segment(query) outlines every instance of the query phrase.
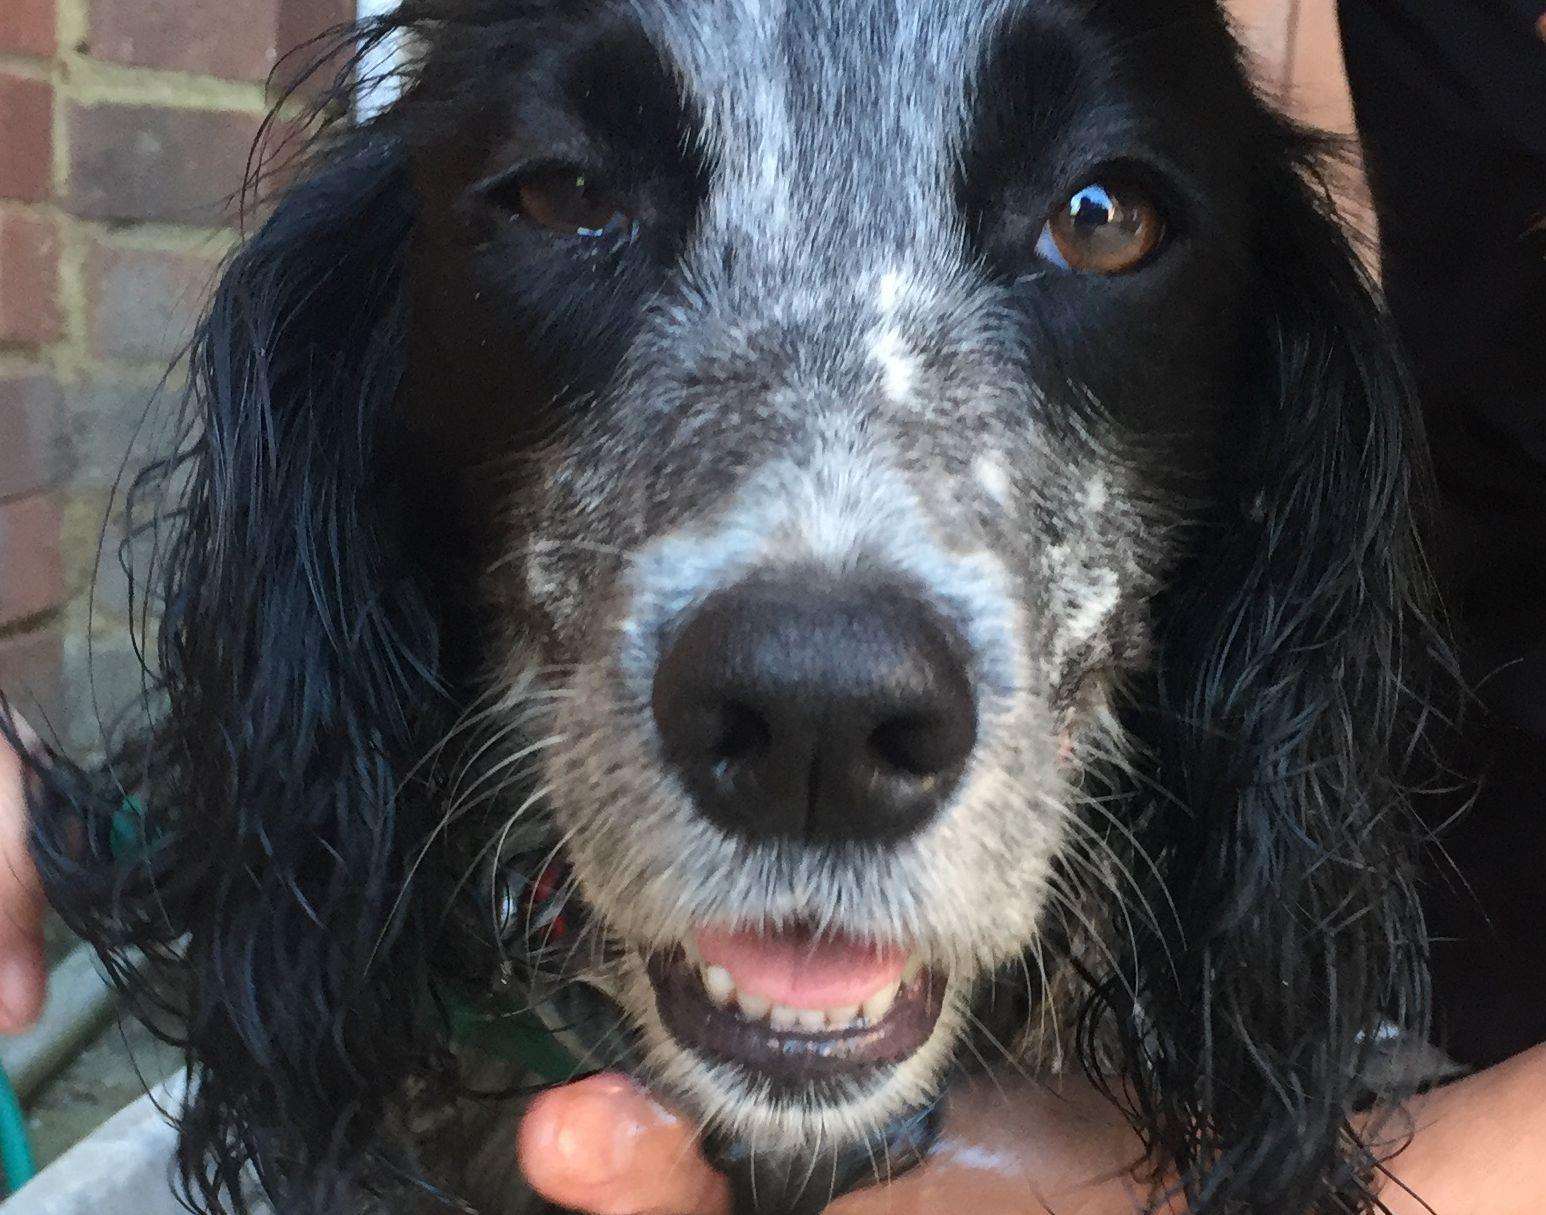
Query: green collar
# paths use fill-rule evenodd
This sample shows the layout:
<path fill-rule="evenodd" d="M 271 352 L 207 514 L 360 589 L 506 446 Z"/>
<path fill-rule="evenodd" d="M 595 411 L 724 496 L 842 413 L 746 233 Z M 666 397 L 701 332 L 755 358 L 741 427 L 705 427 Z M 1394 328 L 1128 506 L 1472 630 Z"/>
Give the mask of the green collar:
<path fill-rule="evenodd" d="M 556 1034 L 532 1010 L 503 1008 L 495 998 L 478 1001 L 454 997 L 449 1001 L 451 1042 L 454 1047 L 471 1049 L 501 1060 L 518 1063 L 548 1082 L 566 1083 L 582 1076 L 589 1070 L 564 1048 Z"/>

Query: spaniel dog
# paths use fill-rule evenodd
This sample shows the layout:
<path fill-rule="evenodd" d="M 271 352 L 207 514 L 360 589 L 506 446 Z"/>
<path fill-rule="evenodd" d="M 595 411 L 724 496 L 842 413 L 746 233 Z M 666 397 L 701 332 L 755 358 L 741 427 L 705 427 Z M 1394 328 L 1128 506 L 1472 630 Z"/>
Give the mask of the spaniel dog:
<path fill-rule="evenodd" d="M 261 226 L 231 258 L 193 345 L 181 452 L 158 468 L 155 726 L 110 765 L 115 791 L 57 773 L 34 843 L 55 901 L 189 1057 L 197 1081 L 181 1114 L 181 1181 L 199 1209 L 244 1208 L 251 1174 L 284 1213 L 541 1209 L 504 1159 L 536 1058 L 560 1044 L 574 1066 L 623 1066 L 703 1122 L 720 1161 L 766 1179 L 755 1210 L 804 1210 L 847 1160 L 926 1146 L 928 1112 L 962 1070 L 1086 1068 L 1142 1134 L 1158 1191 L 1172 1185 L 1196 1212 L 1358 1212 L 1374 1208 L 1379 1148 L 1352 1123 L 1385 1042 L 1425 1031 L 1424 933 L 1413 890 L 1407 793 L 1431 639 L 1409 498 L 1421 475 L 1412 409 L 1380 308 L 1330 204 L 1322 145 L 1254 93 L 1226 20 L 1212 0 L 409 0 L 351 37 L 360 57 L 397 38 L 402 95 L 373 118 L 340 120 L 358 69 L 316 103 L 322 128 Z"/>

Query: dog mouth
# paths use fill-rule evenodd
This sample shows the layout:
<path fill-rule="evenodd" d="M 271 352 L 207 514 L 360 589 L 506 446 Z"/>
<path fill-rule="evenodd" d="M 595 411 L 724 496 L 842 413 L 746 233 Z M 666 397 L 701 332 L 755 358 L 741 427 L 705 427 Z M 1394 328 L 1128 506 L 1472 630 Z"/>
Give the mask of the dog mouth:
<path fill-rule="evenodd" d="M 801 927 L 772 932 L 697 930 L 676 948 L 651 954 L 646 965 L 663 1025 L 679 1043 L 712 1060 L 737 1065 L 772 1081 L 794 1084 L 856 1076 L 902 1062 L 920 1049 L 932 1034 L 942 1009 L 945 981 L 915 955 Z"/>

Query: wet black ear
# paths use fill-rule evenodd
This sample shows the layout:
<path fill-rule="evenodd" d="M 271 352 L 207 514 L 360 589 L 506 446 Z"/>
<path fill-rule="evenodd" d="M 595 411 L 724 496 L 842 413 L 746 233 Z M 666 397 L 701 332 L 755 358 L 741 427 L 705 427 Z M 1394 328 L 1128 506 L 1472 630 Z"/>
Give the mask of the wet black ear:
<path fill-rule="evenodd" d="M 1407 383 L 1373 288 L 1332 214 L 1311 144 L 1276 126 L 1256 195 L 1255 325 L 1213 512 L 1164 607 L 1156 697 L 1160 706 L 1143 726 L 1159 765 L 1159 792 L 1145 800 L 1143 837 L 1161 861 L 1165 887 L 1148 892 L 1156 923 L 1141 929 L 1127 964 L 1138 980 L 1133 993 L 1112 982 L 1103 995 L 1118 1013 L 1140 1116 L 1158 1155 L 1179 1165 L 1193 1212 L 1364 1210 L 1367 1159 L 1345 1129 L 1347 1112 L 1363 1092 L 1382 1033 L 1426 1030 L 1425 938 L 1407 859 L 1415 837 L 1406 806 L 1401 760 L 1413 752 L 1423 693 L 1422 660 L 1432 647 L 1410 498 L 1424 458 Z"/>
<path fill-rule="evenodd" d="M 407 776 L 439 707 L 437 625 L 414 574 L 397 487 L 384 469 L 405 353 L 404 257 L 415 214 L 403 152 L 387 135 L 356 134 L 326 152 L 229 263 L 191 350 L 188 448 L 160 472 L 179 484 L 159 577 L 163 615 L 151 670 L 167 708 L 147 743 L 115 766 L 138 811 L 57 774 L 58 798 L 37 809 L 36 850 L 52 898 L 75 929 L 105 951 L 116 974 L 143 1003 L 171 995 L 196 1081 L 183 1114 L 180 1165 L 189 1193 L 202 1210 L 235 1201 L 242 1164 L 252 1162 L 282 1210 L 339 1210 L 389 1091 L 434 1051 L 428 982 L 433 914 L 416 914 L 419 889 L 409 878 L 427 838 L 427 814 Z M 155 983 L 128 960 L 136 947 L 165 962 Z"/>

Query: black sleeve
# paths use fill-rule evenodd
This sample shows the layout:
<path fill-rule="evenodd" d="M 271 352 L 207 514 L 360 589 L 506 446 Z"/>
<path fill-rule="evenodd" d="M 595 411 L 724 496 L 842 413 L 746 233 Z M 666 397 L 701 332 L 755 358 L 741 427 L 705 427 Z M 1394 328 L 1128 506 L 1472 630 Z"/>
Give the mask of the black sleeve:
<path fill-rule="evenodd" d="M 1351 87 L 1381 232 L 1386 290 L 1424 396 L 1441 473 L 1452 457 L 1448 443 L 1482 442 L 1487 469 L 1468 467 L 1457 474 L 1477 489 L 1494 488 L 1517 504 L 1539 507 L 1539 515 L 1529 520 L 1540 562 L 1546 562 L 1546 268 L 1546 45 L 1530 18 L 1546 8 L 1540 0 L 1341 0 L 1339 7 Z M 1517 533 L 1509 538 L 1516 556 L 1526 547 Z"/>
<path fill-rule="evenodd" d="M 1385 289 L 1421 392 L 1440 494 L 1429 540 L 1467 677 L 1482 701 L 1454 758 L 1463 772 L 1486 771 L 1476 803 L 1445 837 L 1450 860 L 1435 862 L 1427 909 L 1433 937 L 1434 993 L 1447 1048 L 1464 1062 L 1486 1065 L 1546 1037 L 1546 901 L 1539 875 L 1546 870 L 1546 38 L 1538 27 L 1546 0 L 1339 0 L 1349 79 L 1381 232 Z M 1429 810 L 1442 822 L 1457 798 Z"/>

